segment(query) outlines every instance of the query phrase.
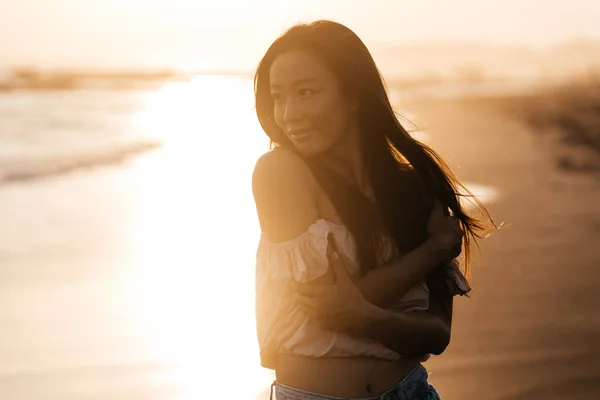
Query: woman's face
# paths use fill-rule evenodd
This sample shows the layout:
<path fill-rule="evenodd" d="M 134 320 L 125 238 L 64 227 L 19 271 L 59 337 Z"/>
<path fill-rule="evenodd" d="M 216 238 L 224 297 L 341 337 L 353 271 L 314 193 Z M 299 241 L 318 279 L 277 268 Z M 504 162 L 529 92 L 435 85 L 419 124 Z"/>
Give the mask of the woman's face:
<path fill-rule="evenodd" d="M 292 50 L 279 55 L 274 61 L 270 70 L 270 89 L 274 104 L 274 116 L 277 124 L 291 141 L 300 153 L 306 156 L 322 153 L 330 148 L 352 129 L 354 107 L 344 98 L 337 78 L 320 60 L 306 50 Z"/>

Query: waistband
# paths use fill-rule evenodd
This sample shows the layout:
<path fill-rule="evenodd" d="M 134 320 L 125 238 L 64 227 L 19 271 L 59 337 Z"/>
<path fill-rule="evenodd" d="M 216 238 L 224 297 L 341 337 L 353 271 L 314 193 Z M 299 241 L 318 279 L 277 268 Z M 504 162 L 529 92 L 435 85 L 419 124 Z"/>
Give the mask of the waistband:
<path fill-rule="evenodd" d="M 351 399 L 325 395 L 306 391 L 288 386 L 274 381 L 271 386 L 270 400 L 274 400 L 273 393 L 279 391 L 283 393 L 287 393 L 295 399 L 300 400 L 401 400 L 413 398 L 417 395 L 425 394 L 431 391 L 436 391 L 429 384 L 427 379 L 429 374 L 424 366 L 419 364 L 400 381 L 391 388 L 379 396 L 367 398 Z M 427 397 L 416 397 L 419 398 L 429 398 Z"/>

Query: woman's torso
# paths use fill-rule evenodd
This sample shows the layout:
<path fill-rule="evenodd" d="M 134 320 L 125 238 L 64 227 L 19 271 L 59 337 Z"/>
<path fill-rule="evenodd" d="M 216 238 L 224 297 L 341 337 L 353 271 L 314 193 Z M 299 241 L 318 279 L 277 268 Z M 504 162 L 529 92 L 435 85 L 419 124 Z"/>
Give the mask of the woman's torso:
<path fill-rule="evenodd" d="M 410 358 L 404 357 L 397 360 L 386 360 L 369 357 L 345 357 L 341 358 L 325 357 L 320 358 L 289 354 L 278 354 L 276 360 L 276 376 L 279 383 L 307 391 L 336 397 L 365 398 L 376 396 L 383 393 L 404 377 L 420 362 L 420 358 Z M 337 223 L 342 223 L 331 201 L 321 188 L 317 188 L 319 216 L 325 220 Z"/>

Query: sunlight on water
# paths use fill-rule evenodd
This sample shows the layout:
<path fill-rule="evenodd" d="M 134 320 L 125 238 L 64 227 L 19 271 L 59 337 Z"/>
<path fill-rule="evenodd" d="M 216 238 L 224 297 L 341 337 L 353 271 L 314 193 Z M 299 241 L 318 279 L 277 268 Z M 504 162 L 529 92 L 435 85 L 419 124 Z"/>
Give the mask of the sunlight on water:
<path fill-rule="evenodd" d="M 487 205 L 493 202 L 497 201 L 499 194 L 497 190 L 493 186 L 480 184 L 476 183 L 466 182 L 464 184 L 471 193 L 475 197 L 482 202 Z M 461 198 L 462 202 L 461 203 L 464 207 L 469 208 L 472 206 L 468 198 Z"/>
<path fill-rule="evenodd" d="M 133 296 L 139 307 L 140 321 L 157 358 L 175 365 L 182 399 L 217 397 L 234 382 L 243 397 L 255 396 L 270 383 L 272 373 L 260 367 L 255 333 L 254 312 L 254 260 L 259 231 L 251 190 L 251 175 L 256 159 L 267 150 L 268 142 L 256 119 L 253 108 L 252 87 L 250 81 L 208 76 L 199 78 L 189 83 L 169 86 L 151 96 L 146 110 L 136 118 L 152 134 L 165 141 L 165 148 L 156 154 L 155 161 L 142 166 L 140 184 L 136 189 L 139 221 L 132 235 L 139 260 L 139 267 L 130 278 L 139 286 Z"/>

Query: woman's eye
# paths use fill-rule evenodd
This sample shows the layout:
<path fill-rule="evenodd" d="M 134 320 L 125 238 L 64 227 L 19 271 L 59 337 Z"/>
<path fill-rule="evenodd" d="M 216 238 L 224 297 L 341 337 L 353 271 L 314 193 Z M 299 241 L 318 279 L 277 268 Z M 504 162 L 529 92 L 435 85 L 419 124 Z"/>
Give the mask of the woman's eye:
<path fill-rule="evenodd" d="M 302 89 L 298 91 L 299 95 L 303 97 L 313 94 L 315 92 L 311 89 Z"/>

